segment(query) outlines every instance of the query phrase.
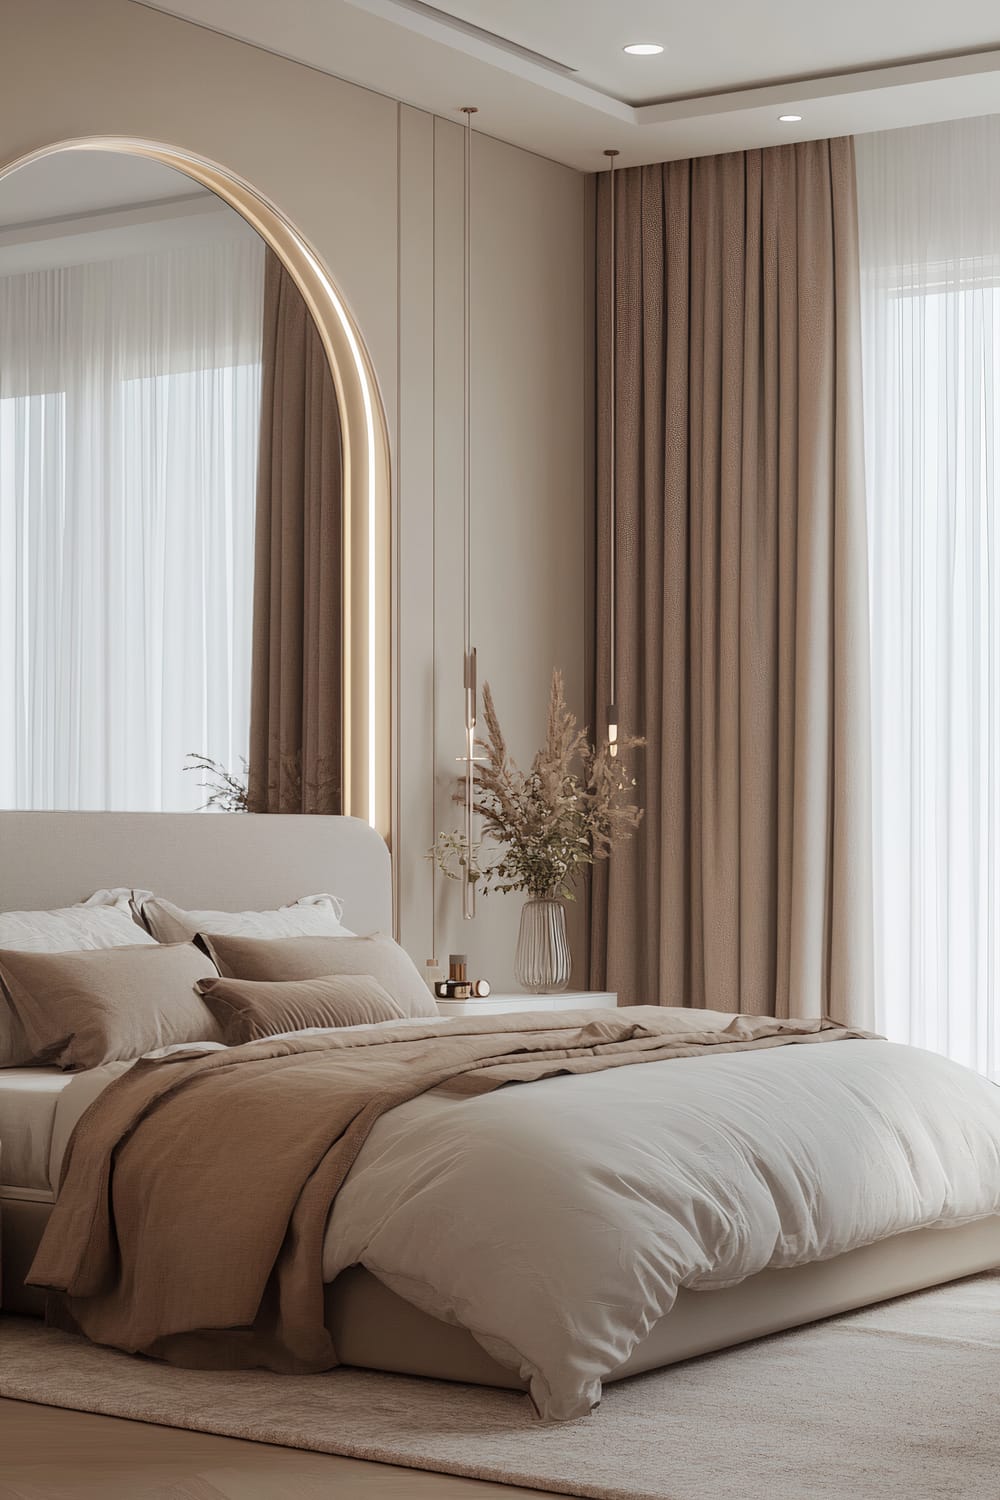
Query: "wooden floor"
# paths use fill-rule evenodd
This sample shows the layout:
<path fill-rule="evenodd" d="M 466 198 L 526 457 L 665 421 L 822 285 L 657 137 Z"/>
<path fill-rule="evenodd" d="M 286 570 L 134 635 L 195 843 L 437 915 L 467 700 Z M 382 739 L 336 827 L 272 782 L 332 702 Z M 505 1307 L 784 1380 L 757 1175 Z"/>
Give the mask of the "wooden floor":
<path fill-rule="evenodd" d="M 332 1500 L 497 1500 L 538 1500 L 543 1492 L 324 1455 L 9 1400 L 0 1400 L 0 1500 Z"/>

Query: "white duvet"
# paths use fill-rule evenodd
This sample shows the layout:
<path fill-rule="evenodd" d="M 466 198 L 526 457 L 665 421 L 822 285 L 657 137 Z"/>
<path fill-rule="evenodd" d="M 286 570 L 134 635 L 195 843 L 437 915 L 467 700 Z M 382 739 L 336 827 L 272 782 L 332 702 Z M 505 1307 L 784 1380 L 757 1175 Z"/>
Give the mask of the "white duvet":
<path fill-rule="evenodd" d="M 679 1287 L 724 1288 L 763 1269 L 816 1261 L 915 1227 L 953 1224 L 1000 1212 L 1000 1089 L 960 1066 L 926 1052 L 881 1041 L 855 1040 L 659 1062 L 519 1086 L 464 1101 L 428 1095 L 393 1110 L 377 1124 L 336 1201 L 325 1242 L 324 1279 L 360 1262 L 395 1292 L 434 1316 L 466 1326 L 492 1356 L 527 1379 L 540 1414 L 557 1420 L 585 1414 L 600 1399 L 602 1379 L 621 1365 L 657 1319 L 670 1310 Z"/>
<path fill-rule="evenodd" d="M 917 1227 L 956 1224 L 1000 1212 L 1000 1089 L 958 1065 L 924 1051 L 874 1040 L 852 1040 L 651 1063 L 518 1086 L 465 1100 L 428 1094 L 391 1111 L 376 1124 L 335 1203 L 325 1239 L 324 1279 L 360 1262 L 395 1292 L 432 1315 L 467 1327 L 492 1356 L 527 1379 L 540 1414 L 556 1420 L 583 1415 L 600 1399 L 602 1379 L 622 1365 L 656 1320 L 669 1311 L 680 1287 L 723 1288 L 764 1269 L 815 1261 Z M 117 1064 L 77 1078 L 61 1098 L 56 1134 L 63 1145 L 82 1110 L 124 1065 Z M 679 1015 L 702 1027 L 710 1013 L 687 1011 Z"/>

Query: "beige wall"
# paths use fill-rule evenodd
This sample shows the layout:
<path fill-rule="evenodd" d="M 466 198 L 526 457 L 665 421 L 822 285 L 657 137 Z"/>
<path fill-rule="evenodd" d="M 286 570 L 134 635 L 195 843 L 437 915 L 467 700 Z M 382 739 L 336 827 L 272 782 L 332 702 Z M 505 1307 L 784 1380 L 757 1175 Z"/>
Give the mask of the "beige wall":
<path fill-rule="evenodd" d="M 136 135 L 201 153 L 246 178 L 284 211 L 323 256 L 363 332 L 379 378 L 393 445 L 397 589 L 398 859 L 401 937 L 420 965 L 428 955 L 432 934 L 432 874 L 423 856 L 437 829 L 458 823 L 449 803 L 455 757 L 461 753 L 462 127 L 261 51 L 120 0 L 7 0 L 0 51 L 0 162 L 55 140 L 94 134 Z M 573 705 L 584 700 L 586 491 L 585 478 L 584 178 L 572 171 L 489 139 L 480 139 L 474 156 L 473 462 L 476 568 L 473 626 L 483 676 L 493 684 L 515 754 L 527 755 L 542 735 L 549 672 L 562 665 Z M 468 950 L 474 971 L 509 985 L 520 899 L 491 897 L 474 924 L 462 924 L 456 887 L 437 880 L 436 951 Z"/>

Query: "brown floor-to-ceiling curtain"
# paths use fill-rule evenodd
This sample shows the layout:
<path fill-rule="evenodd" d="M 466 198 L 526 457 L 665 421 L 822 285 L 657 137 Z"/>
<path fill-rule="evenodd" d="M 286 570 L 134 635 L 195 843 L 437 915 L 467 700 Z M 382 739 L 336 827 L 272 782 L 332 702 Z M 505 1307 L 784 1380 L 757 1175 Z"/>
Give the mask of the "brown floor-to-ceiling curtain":
<path fill-rule="evenodd" d="M 617 989 L 623 1002 L 697 1006 L 777 1015 L 829 1013 L 844 1021 L 869 1022 L 872 1004 L 868 620 L 855 182 L 852 141 L 839 139 L 632 169 L 618 174 L 617 253 L 618 706 L 623 729 L 646 736 L 647 748 L 634 754 L 645 818 L 636 837 L 594 872 L 592 984 Z M 610 197 L 605 176 L 598 182 L 598 391 L 597 705 L 608 702 Z"/>
<path fill-rule="evenodd" d="M 261 422 L 257 499 L 249 782 L 250 806 L 258 812 L 333 813 L 341 811 L 342 707 L 342 458 L 340 416 L 335 386 L 321 340 L 300 292 L 278 258 L 269 250 L 265 277 Z"/>

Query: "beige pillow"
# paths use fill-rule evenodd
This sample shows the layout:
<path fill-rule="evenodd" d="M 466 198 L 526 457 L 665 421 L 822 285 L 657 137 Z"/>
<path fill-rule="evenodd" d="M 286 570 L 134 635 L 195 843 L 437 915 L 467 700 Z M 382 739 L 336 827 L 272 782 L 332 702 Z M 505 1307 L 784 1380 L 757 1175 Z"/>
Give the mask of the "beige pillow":
<path fill-rule="evenodd" d="M 70 907 L 37 911 L 10 911 L 0 913 L 0 949 L 39 952 L 73 951 L 153 944 L 154 939 L 132 918 L 128 888 L 98 891 L 87 900 Z M 0 1068 L 25 1065 L 34 1061 L 30 1045 L 0 983 Z"/>
<path fill-rule="evenodd" d="M 197 987 L 218 1021 L 227 1044 L 236 1045 L 285 1032 L 362 1025 L 405 1019 L 403 1010 L 371 975 L 333 975 L 309 980 L 263 981 L 223 978 L 204 980 Z"/>
<path fill-rule="evenodd" d="M 151 945 L 62 953 L 36 953 L 0 950 L 0 976 L 38 1062 L 53 1062 L 68 1070 L 89 1069 L 114 1060 L 128 1060 L 169 1044 L 222 1039 L 218 1025 L 196 988 L 213 965 L 194 944 Z"/>
<path fill-rule="evenodd" d="M 266 939 L 204 933 L 200 937 L 206 943 L 222 976 L 259 981 L 312 979 L 334 975 L 365 975 L 374 978 L 407 1015 L 437 1017 L 438 1013 L 434 999 L 410 957 L 392 938 L 379 932 L 368 936 L 342 937 L 312 936 Z"/>

